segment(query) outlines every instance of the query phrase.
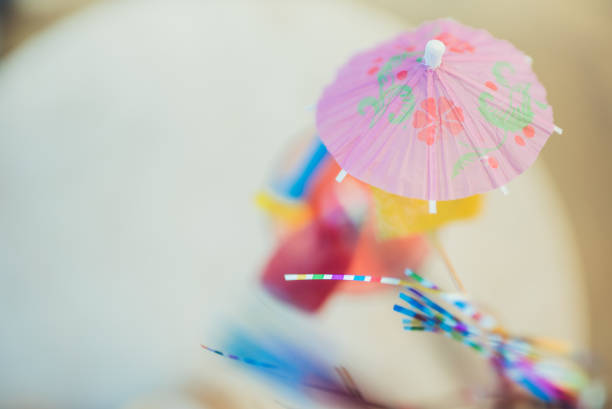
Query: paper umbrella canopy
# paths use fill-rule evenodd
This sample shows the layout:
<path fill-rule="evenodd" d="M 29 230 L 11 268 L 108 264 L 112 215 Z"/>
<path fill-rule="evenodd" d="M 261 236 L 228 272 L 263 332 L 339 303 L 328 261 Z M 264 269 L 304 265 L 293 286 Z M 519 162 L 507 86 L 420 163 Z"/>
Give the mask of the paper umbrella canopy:
<path fill-rule="evenodd" d="M 546 92 L 531 69 L 531 59 L 508 42 L 494 38 L 487 31 L 474 29 L 449 19 L 427 22 L 412 31 L 355 56 L 340 69 L 334 82 L 326 88 L 317 105 L 316 122 L 320 138 L 343 170 L 339 178 L 347 173 L 367 183 L 396 195 L 433 201 L 458 199 L 502 187 L 532 165 L 553 130 L 562 133 L 554 124 L 552 109 L 546 101 Z"/>

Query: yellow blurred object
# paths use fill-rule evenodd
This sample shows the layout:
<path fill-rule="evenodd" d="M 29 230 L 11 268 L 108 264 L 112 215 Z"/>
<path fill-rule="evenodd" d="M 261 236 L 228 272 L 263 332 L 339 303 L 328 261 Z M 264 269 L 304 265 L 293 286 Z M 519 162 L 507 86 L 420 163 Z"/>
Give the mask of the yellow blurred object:
<path fill-rule="evenodd" d="M 555 353 L 569 355 L 573 349 L 572 344 L 564 340 L 560 340 L 551 338 L 541 337 L 530 337 L 530 342 L 535 345 L 542 349 L 555 352 Z"/>
<path fill-rule="evenodd" d="M 312 219 L 312 213 L 308 205 L 303 202 L 291 202 L 275 198 L 271 194 L 262 191 L 256 194 L 255 199 L 256 205 L 270 215 L 275 220 L 286 226 L 291 230 L 297 229 L 303 226 Z"/>
<path fill-rule="evenodd" d="M 401 197 L 376 188 L 372 186 L 372 195 L 374 200 L 377 225 L 377 231 L 379 238 L 386 239 L 406 236 L 412 234 L 435 230 L 447 223 L 457 220 L 473 218 L 479 214 L 482 208 L 483 199 L 481 195 L 476 195 L 461 199 L 449 201 L 437 201 L 437 214 L 429 214 L 428 202 L 424 200 Z"/>

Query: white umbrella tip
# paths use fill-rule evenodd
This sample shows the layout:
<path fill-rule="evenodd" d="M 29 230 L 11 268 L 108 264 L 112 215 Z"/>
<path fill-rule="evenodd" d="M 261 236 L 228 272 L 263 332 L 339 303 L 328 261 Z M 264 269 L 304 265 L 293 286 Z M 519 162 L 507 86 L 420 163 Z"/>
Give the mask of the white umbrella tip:
<path fill-rule="evenodd" d="M 441 41 L 433 39 L 428 41 L 425 47 L 424 60 L 425 64 L 429 67 L 433 69 L 437 68 L 441 63 L 443 55 L 446 49 L 445 45 Z"/>
<path fill-rule="evenodd" d="M 436 214 L 437 212 L 437 208 L 436 201 L 434 200 L 430 200 L 428 201 L 429 207 L 429 213 L 432 214 Z"/>

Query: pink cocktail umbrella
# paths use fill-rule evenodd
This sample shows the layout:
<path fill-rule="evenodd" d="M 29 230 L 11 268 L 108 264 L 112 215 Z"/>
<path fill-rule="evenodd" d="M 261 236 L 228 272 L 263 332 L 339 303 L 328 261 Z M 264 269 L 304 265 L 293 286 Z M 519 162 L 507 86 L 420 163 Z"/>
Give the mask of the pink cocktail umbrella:
<path fill-rule="evenodd" d="M 505 185 L 528 168 L 535 160 L 551 133 L 563 131 L 554 125 L 552 109 L 546 101 L 546 92 L 531 69 L 531 59 L 508 42 L 494 38 L 487 31 L 470 28 L 448 18 L 426 23 L 414 30 L 353 57 L 338 73 L 336 80 L 326 88 L 317 106 L 317 127 L 321 138 L 328 150 L 343 169 L 338 176 L 339 182 L 347 174 L 391 193 L 407 197 L 430 200 L 430 212 L 435 212 L 435 201 L 457 199 L 499 188 L 506 192 Z"/>

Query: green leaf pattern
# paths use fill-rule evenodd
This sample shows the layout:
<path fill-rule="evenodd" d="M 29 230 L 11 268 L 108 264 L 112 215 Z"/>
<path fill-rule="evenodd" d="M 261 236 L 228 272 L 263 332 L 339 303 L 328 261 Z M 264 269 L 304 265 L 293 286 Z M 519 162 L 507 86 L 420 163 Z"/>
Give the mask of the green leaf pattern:
<path fill-rule="evenodd" d="M 468 164 L 477 161 L 491 152 L 495 151 L 499 149 L 505 144 L 507 137 L 508 132 L 506 131 L 502 140 L 495 146 L 490 148 L 486 148 L 482 150 L 478 150 L 476 149 L 461 156 L 453 166 L 453 173 L 452 177 L 455 177 L 463 171 Z"/>
<path fill-rule="evenodd" d="M 393 73 L 393 69 L 400 65 L 406 58 L 414 53 L 405 52 L 393 56 L 383 65 L 379 71 L 377 78 L 380 93 L 376 96 L 367 96 L 360 100 L 357 108 L 359 115 L 366 115 L 368 107 L 371 107 L 374 114 L 368 127 L 372 128 L 380 119 L 384 117 L 390 105 L 396 98 L 400 99 L 402 105 L 398 113 L 389 113 L 387 117 L 390 124 L 399 124 L 406 120 L 412 113 L 416 104 L 414 95 L 410 86 L 403 84 L 396 84 L 395 77 Z"/>
<path fill-rule="evenodd" d="M 507 139 L 508 132 L 514 132 L 519 131 L 532 122 L 534 117 L 534 113 L 532 109 L 530 90 L 531 83 L 519 83 L 511 85 L 508 80 L 508 76 L 512 76 L 515 72 L 514 68 L 509 62 L 499 61 L 494 64 L 492 68 L 492 73 L 499 85 L 509 90 L 509 99 L 506 109 L 501 109 L 494 105 L 496 100 L 493 95 L 486 91 L 481 93 L 479 97 L 479 110 L 485 120 L 496 127 L 505 131 L 503 140 L 493 147 L 482 149 L 476 149 L 461 156 L 453 166 L 453 178 L 460 174 L 468 164 L 475 162 L 484 157 L 488 153 L 499 150 L 505 143 Z M 535 101 L 542 109 L 547 108 L 547 106 Z M 464 147 L 469 145 L 463 143 Z"/>
<path fill-rule="evenodd" d="M 479 97 L 479 110 L 486 120 L 493 125 L 501 129 L 513 132 L 519 131 L 532 122 L 534 114 L 531 105 L 531 98 L 529 91 L 531 84 L 527 83 L 519 83 L 511 86 L 504 75 L 516 73 L 513 67 L 509 62 L 496 62 L 492 68 L 492 72 L 498 84 L 503 87 L 507 88 L 510 92 L 508 109 L 502 110 L 492 105 L 494 101 L 494 96 L 488 92 L 483 92 Z"/>

